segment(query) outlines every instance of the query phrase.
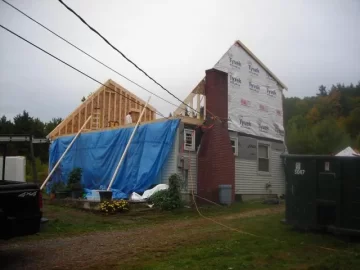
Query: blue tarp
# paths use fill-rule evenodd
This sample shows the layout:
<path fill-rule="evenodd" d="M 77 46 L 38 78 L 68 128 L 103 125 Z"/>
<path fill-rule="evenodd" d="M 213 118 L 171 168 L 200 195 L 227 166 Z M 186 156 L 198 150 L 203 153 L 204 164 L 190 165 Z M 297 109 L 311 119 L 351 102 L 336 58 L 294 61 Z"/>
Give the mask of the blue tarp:
<path fill-rule="evenodd" d="M 141 125 L 136 132 L 123 162 L 112 186 L 114 198 L 126 198 L 133 192 L 141 193 L 147 189 L 156 182 L 161 169 L 167 159 L 173 145 L 177 128 L 180 120 L 166 120 L 168 121 Z M 97 132 L 85 133 L 80 135 L 62 161 L 59 169 L 55 174 L 47 186 L 48 193 L 53 183 L 60 181 L 67 182 L 68 175 L 73 168 L 78 167 L 82 168 L 83 172 L 81 181 L 84 188 L 92 190 L 97 189 L 106 189 L 109 183 L 134 128 L 135 127 L 127 128 Z M 68 136 L 56 139 L 51 145 L 49 150 L 50 162 L 50 167 L 54 166 L 62 154 L 75 136 Z"/>

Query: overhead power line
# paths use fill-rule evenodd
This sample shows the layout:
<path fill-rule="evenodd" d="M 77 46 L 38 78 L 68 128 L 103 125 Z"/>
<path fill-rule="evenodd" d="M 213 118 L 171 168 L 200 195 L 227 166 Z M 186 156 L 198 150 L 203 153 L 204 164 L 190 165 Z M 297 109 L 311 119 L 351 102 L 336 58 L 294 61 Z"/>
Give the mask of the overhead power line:
<path fill-rule="evenodd" d="M 177 109 L 178 105 L 174 104 L 158 95 L 154 93 L 130 79 L 123 75 L 119 72 L 102 62 L 72 43 L 53 31 L 44 25 L 28 15 L 16 7 L 5 0 L 1 0 L 5 3 L 26 17 L 45 29 L 62 40 L 78 50 L 89 57 L 103 66 L 114 72 L 125 79 L 144 90 L 151 94 L 168 103 L 176 107 Z"/>
<path fill-rule="evenodd" d="M 198 113 L 201 113 L 196 110 L 177 97 L 171 92 L 149 75 L 142 69 L 131 60 L 123 53 L 117 48 L 113 45 L 102 35 L 95 29 L 91 26 L 79 15 L 71 8 L 67 5 L 61 0 L 58 0 L 62 5 L 77 17 L 92 31 L 98 35 L 100 37 L 111 47 L 116 51 L 123 57 L 140 71 L 151 80 L 159 86 L 164 90 L 183 104 L 188 107 L 192 110 Z"/>
<path fill-rule="evenodd" d="M 61 62 L 67 66 L 78 72 L 92 80 L 103 86 L 111 91 L 116 93 L 122 96 L 131 101 L 132 101 L 131 98 L 130 98 L 123 94 L 117 91 L 112 89 L 106 85 L 97 80 L 84 72 L 78 69 L 64 61 L 50 53 L 40 47 L 29 41 L 23 37 L 17 34 L 11 30 L 0 24 L 0 27 L 17 37 L 21 39 L 34 47 L 48 55 Z M 167 118 L 164 115 L 157 111 L 155 111 L 155 113 L 162 117 Z M 145 106 L 141 104 L 139 104 L 140 106 L 144 108 Z"/>

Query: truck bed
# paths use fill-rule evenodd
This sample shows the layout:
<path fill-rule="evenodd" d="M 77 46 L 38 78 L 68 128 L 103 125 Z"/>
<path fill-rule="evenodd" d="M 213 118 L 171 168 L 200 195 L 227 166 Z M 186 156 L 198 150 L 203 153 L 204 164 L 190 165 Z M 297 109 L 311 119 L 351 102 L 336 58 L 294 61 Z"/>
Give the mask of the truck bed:
<path fill-rule="evenodd" d="M 42 198 L 39 187 L 37 184 L 12 181 L 0 181 L 0 239 L 9 239 L 15 237 L 38 233 L 40 227 L 40 223 L 42 215 Z"/>

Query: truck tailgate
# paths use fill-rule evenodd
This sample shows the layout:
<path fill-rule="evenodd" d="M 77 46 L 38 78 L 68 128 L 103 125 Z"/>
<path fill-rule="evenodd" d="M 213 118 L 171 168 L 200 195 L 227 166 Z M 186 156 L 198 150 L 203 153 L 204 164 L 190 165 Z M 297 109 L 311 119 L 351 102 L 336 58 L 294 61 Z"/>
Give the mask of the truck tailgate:
<path fill-rule="evenodd" d="M 35 184 L 24 183 L 11 181 L 0 181 L 0 239 L 6 239 L 14 237 L 36 233 L 39 231 L 42 214 L 41 209 L 41 194 L 38 186 Z"/>

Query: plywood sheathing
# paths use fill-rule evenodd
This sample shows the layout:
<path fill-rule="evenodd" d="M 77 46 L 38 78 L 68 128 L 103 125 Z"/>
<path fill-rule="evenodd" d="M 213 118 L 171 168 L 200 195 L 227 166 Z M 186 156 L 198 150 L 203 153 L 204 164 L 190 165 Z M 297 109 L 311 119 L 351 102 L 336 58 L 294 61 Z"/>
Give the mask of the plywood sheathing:
<path fill-rule="evenodd" d="M 103 84 L 108 87 L 102 86 L 92 94 L 67 117 L 52 131 L 49 133 L 48 138 L 53 139 L 59 136 L 68 135 L 76 133 L 85 122 L 85 120 L 97 110 L 99 115 L 98 125 L 99 129 L 104 129 L 113 126 L 120 126 L 124 125 L 125 117 L 130 110 L 135 111 L 135 122 L 137 119 L 136 114 L 139 114 L 146 102 L 138 97 L 115 82 L 110 80 Z M 150 105 L 148 105 L 142 122 L 155 120 L 155 108 Z M 96 125 L 91 121 L 86 125 L 85 130 L 93 130 Z"/>

